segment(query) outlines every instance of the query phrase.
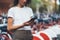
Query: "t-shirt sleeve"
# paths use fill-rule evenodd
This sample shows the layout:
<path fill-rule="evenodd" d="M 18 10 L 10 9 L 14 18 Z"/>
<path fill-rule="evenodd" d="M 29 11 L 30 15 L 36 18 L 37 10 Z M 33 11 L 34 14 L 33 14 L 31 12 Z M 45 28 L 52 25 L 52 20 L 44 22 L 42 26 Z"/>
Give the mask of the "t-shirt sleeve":
<path fill-rule="evenodd" d="M 34 10 L 30 9 L 30 14 L 31 18 L 34 16 L 33 11 Z"/>
<path fill-rule="evenodd" d="M 12 17 L 13 19 L 14 16 L 13 11 L 14 10 L 10 9 L 8 11 L 8 17 Z"/>

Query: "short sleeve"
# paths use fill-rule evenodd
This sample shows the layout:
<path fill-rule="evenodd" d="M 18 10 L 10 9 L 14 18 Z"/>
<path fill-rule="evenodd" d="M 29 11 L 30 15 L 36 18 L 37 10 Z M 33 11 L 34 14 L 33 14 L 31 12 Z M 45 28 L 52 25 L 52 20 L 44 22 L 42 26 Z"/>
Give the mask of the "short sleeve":
<path fill-rule="evenodd" d="M 8 12 L 8 17 L 12 17 L 13 19 L 14 16 L 13 9 L 9 9 Z"/>
<path fill-rule="evenodd" d="M 33 11 L 30 7 L 30 16 L 33 17 L 34 16 Z"/>

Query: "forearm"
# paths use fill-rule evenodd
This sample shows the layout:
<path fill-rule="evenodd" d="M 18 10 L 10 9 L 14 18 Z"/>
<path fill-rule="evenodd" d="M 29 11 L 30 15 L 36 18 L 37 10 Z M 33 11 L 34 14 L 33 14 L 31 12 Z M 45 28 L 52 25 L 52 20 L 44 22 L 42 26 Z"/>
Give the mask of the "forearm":
<path fill-rule="evenodd" d="M 8 31 L 17 29 L 25 26 L 23 25 L 19 25 L 15 26 L 8 26 L 7 29 Z"/>
<path fill-rule="evenodd" d="M 32 20 L 31 20 L 20 25 L 14 26 L 12 25 L 13 19 L 11 18 L 8 19 L 8 24 L 7 29 L 8 31 L 17 29 L 22 27 L 32 25 L 30 24 L 34 21 Z"/>
<path fill-rule="evenodd" d="M 30 26 L 34 24 L 34 21 L 28 21 L 30 22 L 26 22 L 25 25 L 26 26 Z"/>

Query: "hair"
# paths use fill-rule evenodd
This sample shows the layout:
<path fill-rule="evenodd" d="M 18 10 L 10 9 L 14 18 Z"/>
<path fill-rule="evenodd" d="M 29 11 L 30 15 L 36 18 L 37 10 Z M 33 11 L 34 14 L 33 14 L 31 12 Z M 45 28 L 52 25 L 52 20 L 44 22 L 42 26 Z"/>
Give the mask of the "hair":
<path fill-rule="evenodd" d="M 18 4 L 19 0 L 14 0 L 14 2 L 13 6 L 16 6 Z M 26 5 L 31 3 L 31 0 L 27 0 L 27 1 L 25 5 L 26 7 Z"/>
<path fill-rule="evenodd" d="M 13 4 L 14 3 L 13 7 L 14 6 L 16 6 L 17 5 L 19 0 L 14 0 Z"/>

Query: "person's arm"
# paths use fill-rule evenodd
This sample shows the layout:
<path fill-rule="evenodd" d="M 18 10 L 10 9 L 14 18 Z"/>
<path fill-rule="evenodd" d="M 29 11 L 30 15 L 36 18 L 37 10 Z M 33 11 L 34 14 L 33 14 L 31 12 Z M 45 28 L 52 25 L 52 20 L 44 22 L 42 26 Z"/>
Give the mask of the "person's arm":
<path fill-rule="evenodd" d="M 24 23 L 25 25 L 26 26 L 30 26 L 28 25 L 32 26 L 34 23 L 34 21 L 35 19 L 30 18 L 32 19 Z"/>
<path fill-rule="evenodd" d="M 13 18 L 8 18 L 8 24 L 7 29 L 8 31 L 17 29 L 25 26 L 23 25 L 25 24 L 14 26 L 13 25 Z"/>
<path fill-rule="evenodd" d="M 11 17 L 9 18 L 8 19 L 8 24 L 7 29 L 8 31 L 13 30 L 24 27 L 25 26 L 29 26 L 30 25 L 31 26 L 32 25 L 34 20 L 31 20 L 22 24 L 15 26 L 13 26 L 13 18 Z"/>
<path fill-rule="evenodd" d="M 35 23 L 34 20 L 38 18 L 37 17 L 33 15 L 29 21 L 24 24 L 29 24 L 30 26 L 34 24 Z"/>

